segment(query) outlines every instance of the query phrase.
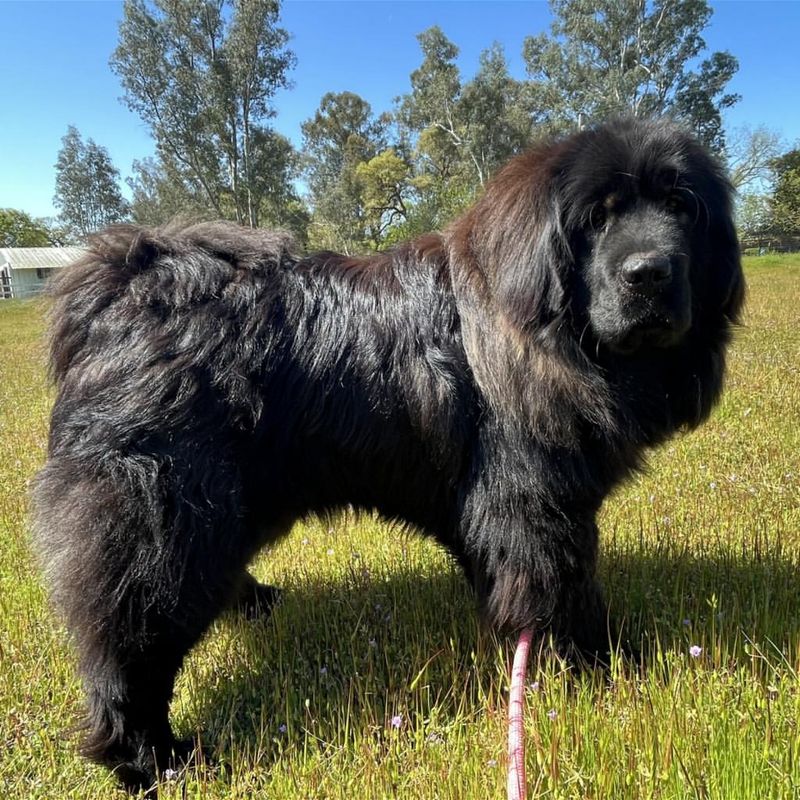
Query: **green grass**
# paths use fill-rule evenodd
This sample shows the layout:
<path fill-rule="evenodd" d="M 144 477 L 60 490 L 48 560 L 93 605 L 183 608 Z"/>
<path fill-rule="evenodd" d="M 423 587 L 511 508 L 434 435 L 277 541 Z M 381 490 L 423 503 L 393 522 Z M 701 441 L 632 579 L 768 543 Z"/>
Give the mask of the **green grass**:
<path fill-rule="evenodd" d="M 602 514 L 602 574 L 614 612 L 625 619 L 626 634 L 642 644 L 646 666 L 641 672 L 616 663 L 611 677 L 573 675 L 554 661 L 534 666 L 526 716 L 532 798 L 728 798 L 735 800 L 800 797 L 800 394 L 800 256 L 752 258 L 747 265 L 750 291 L 746 321 L 732 349 L 727 393 L 708 425 L 653 454 L 650 470 L 607 501 Z M 480 631 L 466 586 L 443 554 L 429 542 L 391 532 L 379 519 L 343 517 L 332 526 L 311 520 L 254 565 L 258 576 L 286 588 L 285 600 L 267 624 L 226 616 L 191 655 L 179 679 L 172 721 L 181 734 L 197 734 L 216 754 L 216 762 L 162 788 L 162 798 L 491 798 L 504 796 L 505 703 L 510 645 Z M 4 798 L 101 798 L 118 796 L 115 784 L 104 771 L 81 760 L 67 731 L 79 712 L 81 697 L 67 638 L 51 613 L 27 543 L 26 484 L 43 459 L 50 396 L 42 371 L 40 306 L 3 301 L 0 305 L 0 795 Z M 704 648 L 699 659 L 688 654 L 694 644 Z M 395 714 L 403 715 L 400 730 L 389 724 Z"/>

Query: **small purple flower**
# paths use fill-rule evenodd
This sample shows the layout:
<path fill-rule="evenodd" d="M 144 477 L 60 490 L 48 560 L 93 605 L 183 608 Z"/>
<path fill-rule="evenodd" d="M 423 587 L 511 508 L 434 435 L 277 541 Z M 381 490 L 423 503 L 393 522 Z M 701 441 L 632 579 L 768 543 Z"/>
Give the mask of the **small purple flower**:
<path fill-rule="evenodd" d="M 319 671 L 320 675 L 324 676 L 327 675 L 328 670 L 327 667 L 328 666 L 322 666 Z"/>
<path fill-rule="evenodd" d="M 687 618 L 682 621 L 684 626 L 690 626 L 691 624 L 691 620 Z"/>
<path fill-rule="evenodd" d="M 553 721 L 557 718 L 558 714 L 557 710 L 556 709 L 552 709 L 547 712 L 547 714 L 548 718 L 552 721 Z"/>
<path fill-rule="evenodd" d="M 539 681 L 535 681 L 531 683 L 529 689 L 533 692 L 538 692 L 540 689 L 540 685 Z"/>
<path fill-rule="evenodd" d="M 403 719 L 402 714 L 397 714 L 391 718 L 391 727 L 397 729 L 401 727 L 403 723 Z"/>
<path fill-rule="evenodd" d="M 692 645 L 689 650 L 690 655 L 694 658 L 699 658 L 702 653 L 702 648 L 697 645 Z"/>
<path fill-rule="evenodd" d="M 280 725 L 278 729 L 281 734 L 285 734 L 286 733 L 288 729 L 286 724 L 285 723 Z"/>

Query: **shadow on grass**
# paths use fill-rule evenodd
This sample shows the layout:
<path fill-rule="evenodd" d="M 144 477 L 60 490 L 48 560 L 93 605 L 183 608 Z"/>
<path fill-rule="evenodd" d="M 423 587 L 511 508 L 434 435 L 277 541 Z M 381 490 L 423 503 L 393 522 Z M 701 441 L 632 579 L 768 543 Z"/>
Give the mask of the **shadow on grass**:
<path fill-rule="evenodd" d="M 456 570 L 426 576 L 405 571 L 381 576 L 354 573 L 338 583 L 308 585 L 287 591 L 270 619 L 251 621 L 229 614 L 193 657 L 182 679 L 191 696 L 178 723 L 187 731 L 199 731 L 214 752 L 231 754 L 268 769 L 288 747 L 336 750 L 363 740 L 365 730 L 378 748 L 390 740 L 394 723 L 413 730 L 446 729 L 485 714 L 504 713 L 509 644 L 480 629 L 471 592 Z M 613 614 L 622 621 L 628 638 L 641 646 L 643 670 L 654 670 L 664 652 L 686 653 L 691 645 L 700 645 L 709 656 L 709 668 L 729 668 L 748 663 L 752 669 L 754 647 L 764 665 L 782 663 L 796 669 L 800 636 L 800 600 L 795 563 L 779 559 L 656 555 L 646 553 L 611 553 L 600 568 Z"/>
<path fill-rule="evenodd" d="M 337 728 L 346 715 L 379 728 L 403 710 L 393 704 L 417 676 L 423 676 L 426 692 L 433 692 L 430 705 L 454 692 L 453 679 L 489 664 L 497 640 L 481 632 L 471 591 L 456 570 L 423 576 L 402 572 L 373 577 L 353 574 L 337 583 L 319 583 L 283 590 L 282 598 L 268 619 L 247 620 L 234 611 L 227 614 L 193 657 L 188 668 L 203 697 L 193 704 L 201 729 L 218 727 L 219 720 L 230 720 L 232 714 L 246 728 L 279 732 L 280 725 L 305 727 L 311 719 L 323 728 Z M 222 657 L 227 675 L 222 679 L 216 674 Z"/>

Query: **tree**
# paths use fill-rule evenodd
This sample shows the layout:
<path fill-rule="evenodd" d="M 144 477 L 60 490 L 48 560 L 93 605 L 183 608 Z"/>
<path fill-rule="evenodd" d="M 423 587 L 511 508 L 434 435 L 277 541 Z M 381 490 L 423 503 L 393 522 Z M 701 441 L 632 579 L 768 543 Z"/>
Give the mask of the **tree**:
<path fill-rule="evenodd" d="M 44 220 L 34 219 L 25 212 L 10 208 L 1 208 L 0 213 L 0 247 L 6 248 L 25 247 L 46 247 L 54 245 L 53 234 Z"/>
<path fill-rule="evenodd" d="M 524 96 L 522 84 L 510 77 L 502 48 L 497 43 L 481 54 L 479 70 L 471 81 L 463 84 L 456 63 L 458 48 L 435 26 L 418 35 L 423 58 L 419 67 L 410 74 L 411 91 L 398 99 L 396 117 L 401 131 L 403 144 L 414 167 L 410 183 L 414 190 L 413 204 L 406 219 L 412 232 L 433 227 L 441 227 L 468 204 L 497 167 L 527 144 L 531 134 L 531 119 L 523 103 Z"/>
<path fill-rule="evenodd" d="M 449 41 L 438 26 L 433 26 L 417 36 L 423 56 L 422 64 L 410 74 L 411 93 L 398 98 L 397 119 L 412 139 L 416 139 L 417 150 L 416 155 L 422 162 L 423 170 L 441 180 L 451 177 L 458 159 L 458 144 L 462 141 L 457 109 L 461 93 L 461 81 L 458 68 L 455 63 L 459 51 L 455 44 Z"/>
<path fill-rule="evenodd" d="M 392 148 L 388 148 L 366 162 L 359 163 L 356 167 L 359 195 L 364 208 L 364 220 L 368 235 L 375 247 L 380 248 L 385 241 L 388 231 L 408 218 L 408 200 L 410 167 Z"/>
<path fill-rule="evenodd" d="M 261 223 L 271 227 L 279 227 L 291 230 L 302 242 L 307 238 L 308 214 L 294 187 L 294 178 L 301 172 L 300 156 L 286 137 L 272 130 L 263 128 L 253 132 L 253 144 L 249 163 L 251 190 L 254 197 L 259 197 L 260 209 L 259 219 Z"/>
<path fill-rule="evenodd" d="M 121 193 L 119 186 L 119 172 L 114 166 L 106 149 L 96 144 L 91 138 L 84 143 L 78 130 L 70 125 L 63 139 L 56 163 L 56 190 L 53 203 L 60 211 L 59 218 L 68 230 L 72 238 L 79 239 L 111 223 L 123 220 L 128 214 L 128 206 Z"/>
<path fill-rule="evenodd" d="M 343 92 L 324 95 L 314 116 L 302 124 L 304 172 L 307 178 L 312 211 L 312 241 L 319 246 L 341 250 L 346 253 L 357 252 L 375 241 L 369 231 L 361 191 L 362 184 L 358 174 L 358 165 L 369 162 L 385 148 L 387 119 L 374 117 L 370 104 L 354 93 Z"/>
<path fill-rule="evenodd" d="M 773 168 L 775 172 L 775 186 L 771 201 L 772 210 L 776 227 L 780 232 L 788 234 L 800 234 L 800 148 L 796 148 L 781 156 L 773 162 Z"/>
<path fill-rule="evenodd" d="M 731 181 L 735 188 L 740 191 L 746 187 L 767 181 L 771 176 L 772 165 L 778 157 L 780 146 L 780 136 L 762 125 L 754 129 L 749 126 L 743 126 L 728 134 L 725 151 Z"/>
<path fill-rule="evenodd" d="M 496 43 L 481 54 L 478 72 L 463 88 L 459 111 L 465 128 L 464 151 L 471 164 L 478 183 L 482 186 L 498 167 L 529 144 L 532 133 L 531 119 L 523 105 L 523 86 L 510 76 L 502 47 Z"/>
<path fill-rule="evenodd" d="M 769 196 L 749 193 L 741 196 L 737 204 L 736 213 L 737 228 L 741 239 L 749 243 L 755 240 L 757 245 L 761 244 L 760 240 L 767 236 L 772 231 L 774 226 L 773 215 Z"/>
<path fill-rule="evenodd" d="M 458 114 L 462 90 L 461 77 L 455 61 L 459 51 L 438 26 L 433 26 L 416 36 L 422 53 L 422 63 L 410 76 L 411 91 L 397 99 L 396 118 L 400 133 L 400 147 L 413 167 L 410 182 L 414 191 L 414 205 L 405 227 L 411 235 L 439 227 L 473 196 L 473 181 L 464 173 L 461 147 L 463 143 L 464 129 Z"/>
<path fill-rule="evenodd" d="M 279 8 L 278 0 L 249 0 L 235 3 L 228 0 L 126 0 L 118 43 L 110 64 L 122 81 L 127 106 L 139 114 L 151 130 L 165 171 L 183 184 L 186 196 L 198 199 L 217 216 L 231 217 L 240 223 L 258 226 L 264 205 L 270 205 L 275 186 L 262 175 L 276 166 L 273 158 L 285 155 L 267 121 L 275 115 L 272 101 L 277 90 L 288 85 L 287 74 L 296 61 L 293 53 L 286 47 L 288 33 L 278 26 Z M 285 158 L 272 173 L 287 178 Z"/>
<path fill-rule="evenodd" d="M 724 92 L 739 63 L 728 52 L 716 52 L 697 65 L 697 60 L 707 47 L 701 35 L 713 14 L 706 0 L 550 0 L 554 18 L 550 33 L 526 38 L 523 53 L 530 82 L 527 87 L 529 108 L 538 121 L 553 129 L 580 128 L 596 120 L 621 113 L 643 116 L 668 113 L 686 122 L 708 145 L 721 152 L 724 145 L 721 111 L 738 101 L 738 96 Z"/>
<path fill-rule="evenodd" d="M 133 194 L 130 206 L 132 219 L 137 224 L 151 226 L 163 225 L 179 217 L 200 219 L 209 214 L 203 199 L 198 193 L 193 193 L 188 185 L 181 179 L 180 170 L 173 167 L 168 159 L 150 157 L 140 160 L 134 160 L 132 167 L 132 175 L 125 180 Z"/>

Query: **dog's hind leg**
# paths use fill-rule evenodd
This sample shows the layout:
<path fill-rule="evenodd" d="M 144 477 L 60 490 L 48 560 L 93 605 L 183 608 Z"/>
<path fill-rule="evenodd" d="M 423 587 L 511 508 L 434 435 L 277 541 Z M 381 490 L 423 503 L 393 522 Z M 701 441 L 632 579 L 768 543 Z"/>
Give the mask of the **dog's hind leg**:
<path fill-rule="evenodd" d="M 186 654 L 220 612 L 231 603 L 244 566 L 238 527 L 242 516 L 236 508 L 236 490 L 229 471 L 215 476 L 180 474 L 172 461 L 163 469 L 152 461 L 145 467 L 141 458 L 120 457 L 108 468 L 53 459 L 38 477 L 35 492 L 38 542 L 56 601 L 74 638 L 87 699 L 85 755 L 113 769 L 131 790 L 154 784 L 157 771 L 166 768 L 178 747 L 167 719 L 175 678 Z"/>

